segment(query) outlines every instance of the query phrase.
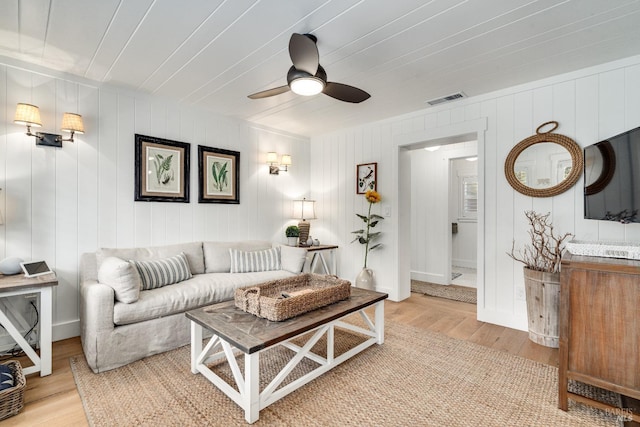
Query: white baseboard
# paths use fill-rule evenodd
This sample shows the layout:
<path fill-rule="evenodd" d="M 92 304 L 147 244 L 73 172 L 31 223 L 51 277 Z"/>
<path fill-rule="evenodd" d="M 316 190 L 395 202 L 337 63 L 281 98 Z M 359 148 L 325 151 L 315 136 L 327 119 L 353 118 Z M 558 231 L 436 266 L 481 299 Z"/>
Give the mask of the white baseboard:
<path fill-rule="evenodd" d="M 525 312 L 524 316 L 516 314 L 509 314 L 502 312 L 495 311 L 482 308 L 478 305 L 477 310 L 477 320 L 522 331 L 528 331 L 528 320 Z"/>
<path fill-rule="evenodd" d="M 80 336 L 80 328 L 79 319 L 60 323 L 53 325 L 52 335 L 52 339 L 54 342 L 57 341 L 79 336 Z"/>
<path fill-rule="evenodd" d="M 397 290 L 389 288 L 385 288 L 378 286 L 376 286 L 375 291 L 388 294 L 388 300 L 396 302 L 402 301 L 398 298 L 397 291 Z"/>
<path fill-rule="evenodd" d="M 411 271 L 411 279 L 414 280 L 432 283 L 445 285 L 449 285 L 450 280 L 445 280 L 444 275 L 440 274 L 427 273 L 423 272 Z"/>
<path fill-rule="evenodd" d="M 453 259 L 452 261 L 452 265 L 461 267 L 465 268 L 476 269 L 477 267 L 477 262 L 474 260 L 457 259 Z"/>
<path fill-rule="evenodd" d="M 52 341 L 57 341 L 78 336 L 80 335 L 80 329 L 79 320 L 75 320 L 53 325 L 52 336 Z M 15 340 L 4 330 L 3 333 L 0 337 L 0 353 L 8 352 L 16 346 Z M 40 325 L 37 326 L 35 334 L 31 333 L 28 342 L 32 347 L 37 348 L 39 347 L 39 341 Z M 23 337 L 26 331 L 19 331 Z"/>
<path fill-rule="evenodd" d="M 5 332 L 5 334 L 0 337 L 0 353 L 4 353 L 9 351 L 16 346 L 16 342 L 9 334 Z M 28 342 L 32 347 L 36 348 L 38 336 L 36 332 L 36 334 L 31 334 L 28 340 Z M 26 331 L 20 331 L 23 337 Z M 19 345 L 16 350 L 20 350 Z"/>

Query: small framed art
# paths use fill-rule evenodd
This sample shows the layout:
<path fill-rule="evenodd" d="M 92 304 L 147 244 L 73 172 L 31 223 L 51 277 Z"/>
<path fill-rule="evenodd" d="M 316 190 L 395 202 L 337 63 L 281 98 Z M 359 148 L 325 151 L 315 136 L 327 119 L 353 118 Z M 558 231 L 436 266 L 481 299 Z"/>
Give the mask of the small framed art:
<path fill-rule="evenodd" d="M 142 135 L 135 134 L 135 201 L 182 202 L 180 203 L 189 203 L 190 149 L 190 144 Z"/>
<path fill-rule="evenodd" d="M 358 164 L 356 172 L 356 194 L 364 194 L 368 190 L 377 190 L 377 163 L 368 163 L 366 164 Z"/>
<path fill-rule="evenodd" d="M 240 152 L 203 146 L 198 146 L 199 182 L 199 196 L 198 201 L 201 203 L 215 203 L 240 204 L 239 172 L 240 160 Z"/>

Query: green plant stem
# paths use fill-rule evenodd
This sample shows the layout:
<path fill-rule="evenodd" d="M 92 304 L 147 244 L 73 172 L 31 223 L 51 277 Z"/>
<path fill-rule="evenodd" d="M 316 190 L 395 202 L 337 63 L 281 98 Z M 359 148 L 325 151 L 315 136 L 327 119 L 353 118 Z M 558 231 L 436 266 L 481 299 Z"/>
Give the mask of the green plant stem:
<path fill-rule="evenodd" d="M 367 261 L 369 249 L 369 234 L 371 218 L 371 212 L 372 204 L 370 201 L 369 204 L 367 219 L 366 240 L 365 251 L 364 264 L 364 268 L 367 268 Z"/>

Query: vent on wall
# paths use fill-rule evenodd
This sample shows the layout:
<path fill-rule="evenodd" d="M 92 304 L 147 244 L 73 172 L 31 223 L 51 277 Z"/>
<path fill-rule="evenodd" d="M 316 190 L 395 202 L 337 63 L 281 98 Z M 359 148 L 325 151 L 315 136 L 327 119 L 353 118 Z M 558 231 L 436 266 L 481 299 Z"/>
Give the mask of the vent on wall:
<path fill-rule="evenodd" d="M 459 92 L 443 97 L 426 101 L 426 103 L 427 103 L 432 106 L 440 104 L 446 102 L 454 101 L 455 100 L 466 97 L 466 96 L 463 92 Z"/>

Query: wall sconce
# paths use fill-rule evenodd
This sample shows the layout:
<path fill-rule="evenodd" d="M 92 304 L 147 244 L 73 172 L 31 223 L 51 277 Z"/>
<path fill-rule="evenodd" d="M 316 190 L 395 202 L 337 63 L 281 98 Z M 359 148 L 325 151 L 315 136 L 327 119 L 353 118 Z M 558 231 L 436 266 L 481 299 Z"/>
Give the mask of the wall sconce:
<path fill-rule="evenodd" d="M 301 200 L 293 200 L 293 218 L 301 220 L 298 224 L 299 232 L 299 242 L 300 246 L 307 246 L 307 241 L 309 237 L 310 227 L 310 223 L 305 220 L 309 220 L 316 219 L 315 208 L 315 200 L 308 200 L 304 198 Z"/>
<path fill-rule="evenodd" d="M 42 125 L 38 106 L 22 103 L 18 103 L 14 119 L 14 123 L 19 124 L 26 125 L 27 129 L 26 135 L 36 137 L 36 145 L 50 146 L 55 147 L 62 147 L 62 141 L 74 142 L 74 133 L 83 134 L 84 130 L 82 116 L 78 114 L 64 112 L 63 116 L 61 130 L 71 134 L 69 138 L 62 138 L 62 135 L 39 132 L 31 133 L 31 127 L 41 127 Z"/>
<path fill-rule="evenodd" d="M 269 173 L 272 174 L 278 175 L 280 171 L 288 172 L 288 168 L 292 163 L 291 156 L 287 154 L 283 154 L 279 163 L 278 161 L 278 156 L 276 152 L 268 152 L 267 155 L 266 163 L 269 164 Z M 279 167 L 284 165 L 284 168 Z"/>

